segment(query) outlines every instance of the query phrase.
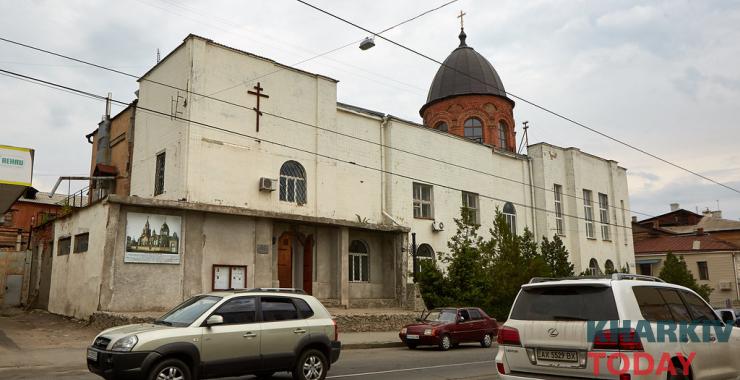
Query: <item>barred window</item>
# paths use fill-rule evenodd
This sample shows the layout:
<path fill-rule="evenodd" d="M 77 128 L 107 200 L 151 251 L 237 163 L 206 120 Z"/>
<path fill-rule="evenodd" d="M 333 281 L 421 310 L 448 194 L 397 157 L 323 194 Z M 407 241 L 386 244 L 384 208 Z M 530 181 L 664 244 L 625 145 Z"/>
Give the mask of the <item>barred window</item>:
<path fill-rule="evenodd" d="M 369 282 L 369 252 L 367 245 L 363 242 L 359 240 L 353 240 L 350 245 L 349 250 L 349 282 Z"/>
<path fill-rule="evenodd" d="M 516 210 L 514 206 L 511 202 L 507 202 L 503 208 L 503 214 L 506 220 L 506 222 L 510 229 L 512 235 L 517 235 L 516 218 Z"/>
<path fill-rule="evenodd" d="M 282 166 L 280 170 L 280 186 L 279 193 L 281 202 L 282 201 L 293 203 L 300 205 L 306 204 L 307 194 L 306 174 L 302 165 L 295 161 L 287 161 Z"/>

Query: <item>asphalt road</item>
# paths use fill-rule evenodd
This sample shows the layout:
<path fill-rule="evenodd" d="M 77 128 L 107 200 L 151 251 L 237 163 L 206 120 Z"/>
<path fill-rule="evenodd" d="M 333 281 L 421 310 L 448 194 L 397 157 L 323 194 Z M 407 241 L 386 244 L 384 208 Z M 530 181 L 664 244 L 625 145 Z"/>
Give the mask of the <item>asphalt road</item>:
<path fill-rule="evenodd" d="M 347 350 L 343 351 L 340 359 L 329 372 L 327 379 L 367 380 L 396 379 L 410 380 L 423 379 L 496 379 L 494 360 L 496 348 L 484 349 L 471 343 L 443 353 L 432 348 L 421 348 L 413 351 L 406 348 L 390 348 Z M 78 363 L 60 363 L 60 365 L 51 367 L 35 367 L 0 370 L 0 379 L 63 379 L 67 380 L 78 379 L 91 380 L 99 378 L 89 373 Z M 273 379 L 290 379 L 289 373 L 277 373 Z M 243 377 L 238 380 L 253 378 Z"/>

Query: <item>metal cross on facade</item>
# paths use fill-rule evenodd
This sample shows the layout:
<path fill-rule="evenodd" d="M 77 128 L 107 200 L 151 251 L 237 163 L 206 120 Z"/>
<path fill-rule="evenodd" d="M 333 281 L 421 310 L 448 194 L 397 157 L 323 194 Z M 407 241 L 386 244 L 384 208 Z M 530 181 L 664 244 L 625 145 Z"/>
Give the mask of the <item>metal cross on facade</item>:
<path fill-rule="evenodd" d="M 260 98 L 264 97 L 265 98 L 269 98 L 269 96 L 261 92 L 264 90 L 260 85 L 259 81 L 256 86 L 253 87 L 256 91 L 248 90 L 248 94 L 255 95 L 257 97 L 256 102 L 256 107 L 253 107 L 253 109 L 256 113 L 256 131 L 259 132 L 260 117 L 262 113 L 260 109 Z"/>
<path fill-rule="evenodd" d="M 461 27 L 462 30 L 464 27 L 464 22 L 463 18 L 466 14 L 461 10 L 459 15 L 456 17 L 460 19 Z"/>

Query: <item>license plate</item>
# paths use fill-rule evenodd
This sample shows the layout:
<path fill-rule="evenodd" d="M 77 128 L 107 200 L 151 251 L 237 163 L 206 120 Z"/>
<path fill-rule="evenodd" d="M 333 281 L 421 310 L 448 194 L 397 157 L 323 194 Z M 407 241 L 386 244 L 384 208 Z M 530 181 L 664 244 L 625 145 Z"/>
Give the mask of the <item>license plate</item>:
<path fill-rule="evenodd" d="M 409 334 L 405 337 L 408 339 L 419 339 L 419 335 L 411 334 Z"/>
<path fill-rule="evenodd" d="M 88 349 L 87 352 L 87 358 L 93 361 L 97 361 L 98 359 L 98 352 L 94 351 L 95 350 Z"/>
<path fill-rule="evenodd" d="M 545 350 L 537 350 L 537 359 L 540 360 L 553 361 L 574 362 L 578 362 L 578 353 L 575 351 L 546 350 Z"/>

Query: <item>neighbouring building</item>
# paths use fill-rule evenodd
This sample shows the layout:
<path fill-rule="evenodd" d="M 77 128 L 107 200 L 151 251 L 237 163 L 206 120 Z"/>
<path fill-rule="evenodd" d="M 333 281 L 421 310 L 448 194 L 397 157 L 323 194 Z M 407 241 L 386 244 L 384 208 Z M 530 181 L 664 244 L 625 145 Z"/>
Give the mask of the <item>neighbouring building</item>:
<path fill-rule="evenodd" d="M 337 101 L 337 81 L 192 35 L 140 78 L 137 101 L 89 135 L 93 143 L 92 176 L 115 177 L 92 185 L 101 190 L 102 200 L 55 220 L 49 311 L 83 318 L 97 311 L 123 312 L 164 310 L 192 295 L 215 289 L 262 287 L 299 287 L 330 305 L 349 307 L 405 307 L 413 303 L 411 233 L 416 238 L 418 259 L 433 259 L 446 249 L 462 206 L 472 209 L 486 234 L 497 209 L 504 213 L 512 231 L 520 234 L 528 227 L 537 237 L 561 235 L 578 270 L 628 267 L 634 269 L 632 237 L 628 224 L 629 197 L 625 170 L 616 163 L 571 147 L 563 148 L 544 143 L 529 146 L 527 155 L 516 153 L 514 106 L 492 64 L 468 45 L 464 34 L 433 80 L 427 101 L 420 110 L 424 125 Z"/>
<path fill-rule="evenodd" d="M 679 204 L 673 203 L 668 213 L 632 223 L 637 269 L 637 273 L 658 276 L 662 267 L 666 254 L 670 252 L 684 258 L 691 273 L 699 283 L 708 285 L 714 289 L 709 300 L 714 306 L 724 307 L 728 302 L 740 306 L 740 241 L 740 222 L 723 219 L 720 211 L 705 211 L 703 215 L 680 208 Z"/>

